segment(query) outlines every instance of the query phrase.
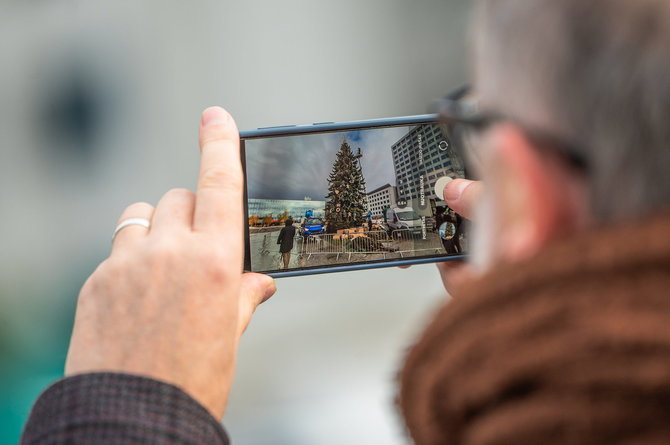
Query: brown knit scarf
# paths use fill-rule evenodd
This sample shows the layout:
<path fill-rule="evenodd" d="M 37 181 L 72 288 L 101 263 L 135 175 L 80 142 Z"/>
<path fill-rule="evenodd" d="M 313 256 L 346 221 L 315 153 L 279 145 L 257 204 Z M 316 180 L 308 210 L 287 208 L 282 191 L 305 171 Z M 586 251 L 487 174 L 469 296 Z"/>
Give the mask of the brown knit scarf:
<path fill-rule="evenodd" d="M 557 241 L 525 264 L 504 264 L 454 293 L 457 297 L 442 308 L 409 354 L 401 377 L 399 403 L 411 435 L 416 444 L 498 445 L 503 444 L 670 444 L 670 213 L 665 213 L 650 220 L 592 232 Z"/>

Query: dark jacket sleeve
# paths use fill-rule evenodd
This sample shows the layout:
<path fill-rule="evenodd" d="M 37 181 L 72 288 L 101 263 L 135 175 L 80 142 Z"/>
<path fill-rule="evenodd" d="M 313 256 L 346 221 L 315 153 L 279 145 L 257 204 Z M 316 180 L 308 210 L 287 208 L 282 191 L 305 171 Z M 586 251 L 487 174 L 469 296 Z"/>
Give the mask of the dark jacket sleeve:
<path fill-rule="evenodd" d="M 286 230 L 287 229 L 283 228 L 280 231 L 280 232 L 277 239 L 277 244 L 282 244 L 282 242 L 284 238 Z"/>
<path fill-rule="evenodd" d="M 220 423 L 201 405 L 182 390 L 172 385 L 148 378 L 118 373 L 91 373 L 66 378 L 57 382 L 46 390 L 38 399 L 33 408 L 23 433 L 20 445 L 93 444 L 106 445 L 155 444 L 159 445 L 186 444 L 207 444 L 226 445 L 230 443 Z"/>

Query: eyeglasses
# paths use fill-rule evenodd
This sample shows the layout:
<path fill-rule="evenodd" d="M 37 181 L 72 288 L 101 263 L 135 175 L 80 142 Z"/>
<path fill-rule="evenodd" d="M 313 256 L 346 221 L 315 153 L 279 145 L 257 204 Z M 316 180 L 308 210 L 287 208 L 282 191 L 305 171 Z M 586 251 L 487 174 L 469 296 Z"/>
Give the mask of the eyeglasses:
<path fill-rule="evenodd" d="M 470 177 L 477 178 L 481 169 L 481 133 L 493 124 L 506 121 L 512 123 L 522 130 L 526 137 L 538 148 L 557 155 L 574 169 L 583 174 L 587 173 L 589 169 L 588 163 L 581 153 L 583 153 L 578 146 L 546 132 L 523 124 L 517 120 L 497 112 L 480 112 L 477 99 L 471 94 L 471 88 L 466 85 L 458 88 L 449 93 L 445 97 L 434 102 L 434 111 L 438 114 L 441 128 L 456 152 L 466 162 L 466 168 Z"/>

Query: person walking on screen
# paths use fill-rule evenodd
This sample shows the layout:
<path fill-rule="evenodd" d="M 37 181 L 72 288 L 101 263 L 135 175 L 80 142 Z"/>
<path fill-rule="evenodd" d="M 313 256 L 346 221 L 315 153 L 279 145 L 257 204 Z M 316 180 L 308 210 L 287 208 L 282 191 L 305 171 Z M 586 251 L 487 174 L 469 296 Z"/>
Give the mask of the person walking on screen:
<path fill-rule="evenodd" d="M 284 269 L 288 269 L 288 266 L 290 261 L 291 251 L 293 248 L 296 229 L 293 225 L 293 220 L 289 217 L 285 222 L 285 226 L 281 230 L 278 237 L 277 242 L 280 246 L 280 251 L 282 255 Z"/>

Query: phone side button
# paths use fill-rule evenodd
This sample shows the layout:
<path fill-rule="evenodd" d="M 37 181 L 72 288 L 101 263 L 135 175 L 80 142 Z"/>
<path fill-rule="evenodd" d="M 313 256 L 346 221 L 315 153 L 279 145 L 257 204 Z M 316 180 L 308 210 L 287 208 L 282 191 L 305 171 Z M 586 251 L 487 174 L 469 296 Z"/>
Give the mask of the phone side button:
<path fill-rule="evenodd" d="M 335 122 L 330 121 L 328 122 L 317 122 L 311 124 L 313 125 L 321 125 L 332 124 Z"/>
<path fill-rule="evenodd" d="M 289 128 L 296 127 L 296 125 L 284 125 L 280 126 L 275 126 L 263 127 L 259 127 L 256 129 L 261 130 L 274 129 Z"/>

